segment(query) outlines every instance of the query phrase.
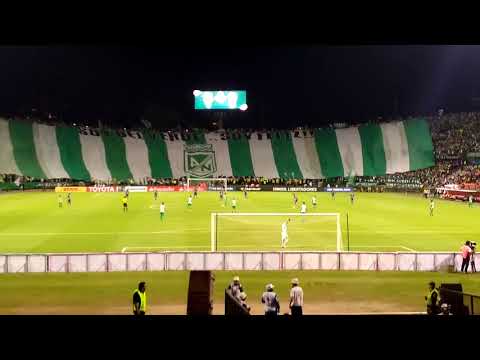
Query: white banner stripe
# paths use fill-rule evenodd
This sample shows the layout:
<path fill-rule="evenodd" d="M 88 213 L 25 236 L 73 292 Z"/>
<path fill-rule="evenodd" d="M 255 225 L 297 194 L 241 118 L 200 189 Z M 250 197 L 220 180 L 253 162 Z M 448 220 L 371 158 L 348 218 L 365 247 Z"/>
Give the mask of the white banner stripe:
<path fill-rule="evenodd" d="M 169 140 L 165 140 L 166 145 L 167 149 L 168 157 L 170 164 L 173 178 L 179 178 L 185 176 L 184 165 L 184 141 L 180 140 L 171 141 Z"/>
<path fill-rule="evenodd" d="M 16 163 L 13 151 L 13 148 L 10 136 L 9 127 L 8 121 L 4 119 L 0 119 L 0 173 L 5 174 L 15 174 L 22 175 Z"/>
<path fill-rule="evenodd" d="M 275 178 L 279 178 L 274 159 L 272 147 L 270 139 L 266 138 L 265 134 L 262 134 L 262 140 L 258 139 L 257 133 L 252 133 L 251 137 L 249 141 L 250 148 L 255 176 L 260 177 Z"/>
<path fill-rule="evenodd" d="M 147 177 L 150 178 L 151 176 L 151 172 L 149 160 L 148 155 L 148 149 L 146 144 L 143 139 L 136 139 L 128 136 L 123 138 L 125 143 L 126 151 L 126 156 L 130 171 L 133 177 L 137 181 L 142 180 Z"/>
<path fill-rule="evenodd" d="M 294 133 L 292 133 L 292 139 L 293 145 L 296 155 L 299 166 L 304 178 L 311 179 L 319 179 L 324 178 L 322 173 L 318 156 L 315 145 L 315 140 L 313 137 L 299 138 L 294 138 Z"/>
<path fill-rule="evenodd" d="M 351 128 L 341 129 L 337 129 L 336 132 L 338 146 L 342 161 L 344 170 L 344 176 L 349 176 L 353 170 L 354 175 L 360 176 L 363 175 L 363 154 L 361 141 L 359 132 L 357 127 L 353 127 Z"/>
<path fill-rule="evenodd" d="M 51 126 L 47 125 L 34 123 L 32 127 L 34 142 L 38 161 L 45 175 L 50 179 L 61 178 L 68 178 L 70 177 L 65 170 L 61 161 L 60 154 L 56 137 L 56 131 L 55 126 Z"/>
<path fill-rule="evenodd" d="M 231 165 L 229 149 L 228 145 L 228 141 L 222 140 L 220 134 L 216 133 L 209 133 L 205 135 L 207 143 L 212 145 L 215 155 L 217 171 L 212 175 L 216 177 L 223 176 L 233 176 Z"/>
<path fill-rule="evenodd" d="M 396 123 L 381 124 L 380 126 L 382 131 L 385 154 L 386 162 L 386 173 L 390 174 L 398 172 L 404 172 L 409 170 L 409 164 L 408 143 L 404 127 L 402 122 L 394 122 Z"/>
<path fill-rule="evenodd" d="M 82 150 L 82 154 L 84 161 L 85 165 L 91 176 L 92 180 L 99 180 L 106 181 L 111 180 L 111 175 L 106 162 L 105 147 L 102 139 L 100 136 L 96 136 L 86 135 L 80 134 L 80 139 Z"/>

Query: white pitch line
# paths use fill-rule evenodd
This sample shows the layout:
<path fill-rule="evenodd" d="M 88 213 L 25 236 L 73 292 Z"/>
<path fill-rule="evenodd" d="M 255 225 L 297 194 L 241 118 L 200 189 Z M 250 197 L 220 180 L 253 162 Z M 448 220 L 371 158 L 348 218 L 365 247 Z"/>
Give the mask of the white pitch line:
<path fill-rule="evenodd" d="M 404 246 L 400 246 L 401 248 L 406 249 L 406 250 L 411 252 L 415 252 L 415 250 L 409 248 Z"/>
<path fill-rule="evenodd" d="M 121 252 L 123 253 L 126 252 L 127 248 L 128 247 L 123 247 L 125 248 L 122 248 Z"/>

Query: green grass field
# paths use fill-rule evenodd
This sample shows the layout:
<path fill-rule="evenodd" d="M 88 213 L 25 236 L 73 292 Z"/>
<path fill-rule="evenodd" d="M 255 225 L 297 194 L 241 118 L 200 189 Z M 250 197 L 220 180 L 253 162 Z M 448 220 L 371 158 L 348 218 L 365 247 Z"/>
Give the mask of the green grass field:
<path fill-rule="evenodd" d="M 188 250 L 210 251 L 210 212 L 231 212 L 230 204 L 224 207 L 217 193 L 200 193 L 190 210 L 186 204 L 187 193 L 160 193 L 156 202 L 151 193 L 130 193 L 128 213 L 123 213 L 120 193 L 76 193 L 72 195 L 73 203 L 69 208 L 64 201 L 63 208 L 58 207 L 57 194 L 52 192 L 33 192 L 29 193 L 9 193 L 1 195 L 0 218 L 0 253 L 93 252 Z M 356 193 L 355 204 L 351 205 L 348 194 L 337 194 L 334 200 L 327 193 L 317 193 L 318 205 L 315 211 L 311 205 L 312 193 L 299 193 L 299 200 L 307 203 L 309 212 L 341 213 L 343 248 L 347 248 L 346 213 L 349 215 L 350 251 L 457 251 L 464 241 L 479 238 L 480 230 L 476 225 L 480 214 L 480 207 L 469 208 L 467 204 L 448 201 L 436 200 L 435 214 L 431 218 L 428 213 L 428 201 L 418 195 Z M 218 219 L 218 250 L 280 250 L 280 233 L 281 223 L 286 217 L 230 217 Z M 309 217 L 303 220 L 296 216 L 289 226 L 289 237 L 288 250 L 336 250 L 336 224 L 333 217 Z M 237 199 L 239 212 L 300 212 L 292 208 L 292 193 L 249 193 L 248 199 L 244 199 L 242 193 L 232 193 L 228 195 Z M 161 223 L 159 213 L 159 203 L 165 201 L 167 208 L 166 219 Z"/>
<path fill-rule="evenodd" d="M 1 276 L 0 293 L 9 296 L 0 296 L 0 314 L 131 314 L 131 297 L 136 284 L 143 279 L 147 284 L 149 314 L 167 314 L 186 315 L 186 310 L 189 272 L 179 271 L 163 272 L 134 273 L 6 274 Z M 425 312 L 424 298 L 429 280 L 435 281 L 438 286 L 442 283 L 462 283 L 465 292 L 480 294 L 480 283 L 477 276 L 460 274 L 415 272 L 309 271 L 266 271 L 262 272 L 238 272 L 245 289 L 253 314 L 262 314 L 263 308 L 260 299 L 266 284 L 270 282 L 275 285 L 281 304 L 281 312 L 287 311 L 290 278 L 298 277 L 305 292 L 305 304 L 304 309 L 306 314 L 382 313 L 389 312 Z M 222 314 L 224 310 L 224 290 L 236 272 L 215 272 L 214 305 L 214 314 Z"/>

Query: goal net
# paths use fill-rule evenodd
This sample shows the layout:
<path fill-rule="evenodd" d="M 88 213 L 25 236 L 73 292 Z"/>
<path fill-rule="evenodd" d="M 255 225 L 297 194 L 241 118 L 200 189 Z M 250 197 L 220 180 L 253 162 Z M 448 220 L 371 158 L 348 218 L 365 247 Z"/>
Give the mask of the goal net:
<path fill-rule="evenodd" d="M 223 212 L 211 214 L 211 251 L 278 251 L 282 250 L 301 251 L 343 251 L 340 213 L 308 213 L 304 214 L 296 213 L 232 213 Z M 285 248 L 282 248 L 282 225 L 287 222 L 288 241 Z"/>
<path fill-rule="evenodd" d="M 200 191 L 207 191 L 209 190 L 214 191 L 218 191 L 222 190 L 227 191 L 227 178 L 187 178 L 187 191 L 193 191 L 196 187 Z"/>

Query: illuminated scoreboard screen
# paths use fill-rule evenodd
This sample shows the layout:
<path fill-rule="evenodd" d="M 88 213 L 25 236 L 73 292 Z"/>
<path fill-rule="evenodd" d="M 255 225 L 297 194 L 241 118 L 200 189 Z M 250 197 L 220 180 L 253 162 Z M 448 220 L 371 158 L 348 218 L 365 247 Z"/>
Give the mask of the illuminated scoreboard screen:
<path fill-rule="evenodd" d="M 194 106 L 195 110 L 239 110 L 244 111 L 248 109 L 246 98 L 246 91 L 238 91 L 234 90 L 224 91 L 206 91 L 196 90 L 193 92 L 194 98 Z"/>

